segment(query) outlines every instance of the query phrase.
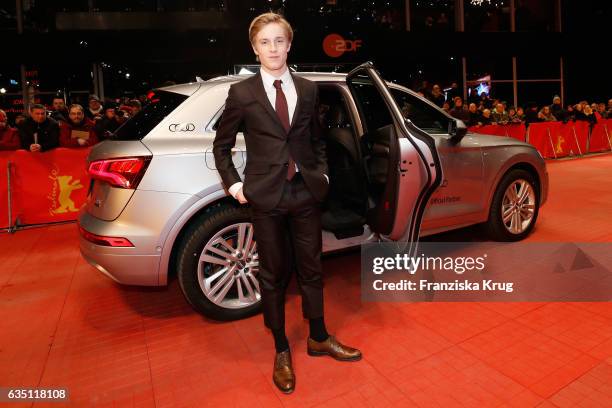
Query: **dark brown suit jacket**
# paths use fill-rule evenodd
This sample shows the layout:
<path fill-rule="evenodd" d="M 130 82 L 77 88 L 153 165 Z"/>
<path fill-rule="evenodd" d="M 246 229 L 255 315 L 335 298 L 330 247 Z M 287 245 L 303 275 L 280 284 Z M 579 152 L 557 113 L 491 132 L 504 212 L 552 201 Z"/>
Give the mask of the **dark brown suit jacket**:
<path fill-rule="evenodd" d="M 328 170 L 324 143 L 318 113 L 318 89 L 314 82 L 292 75 L 297 95 L 297 102 L 289 132 L 285 131 L 266 93 L 259 73 L 231 86 L 221 120 L 216 132 L 213 148 L 216 166 L 226 187 L 242 181 L 232 161 L 231 150 L 235 143 L 237 133 L 243 126 L 247 155 L 243 193 L 252 206 L 265 210 L 274 208 L 280 202 L 287 172 L 289 152 L 296 162 L 307 187 L 317 201 L 323 201 L 327 193 L 329 186 L 324 174 L 328 174 Z"/>

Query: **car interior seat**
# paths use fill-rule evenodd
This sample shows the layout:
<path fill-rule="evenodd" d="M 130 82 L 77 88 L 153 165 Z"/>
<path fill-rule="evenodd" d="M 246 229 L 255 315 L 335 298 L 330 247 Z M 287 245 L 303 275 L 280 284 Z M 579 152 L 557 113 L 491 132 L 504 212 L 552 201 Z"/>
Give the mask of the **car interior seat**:
<path fill-rule="evenodd" d="M 340 100 L 339 103 L 331 104 L 324 118 L 323 125 L 326 132 L 326 138 L 330 185 L 329 191 L 322 217 L 323 228 L 334 233 L 338 239 L 359 235 L 363 234 L 363 226 L 366 220 L 365 216 L 367 201 L 367 191 L 365 175 L 362 170 L 361 159 L 349 119 L 346 114 L 344 103 Z"/>

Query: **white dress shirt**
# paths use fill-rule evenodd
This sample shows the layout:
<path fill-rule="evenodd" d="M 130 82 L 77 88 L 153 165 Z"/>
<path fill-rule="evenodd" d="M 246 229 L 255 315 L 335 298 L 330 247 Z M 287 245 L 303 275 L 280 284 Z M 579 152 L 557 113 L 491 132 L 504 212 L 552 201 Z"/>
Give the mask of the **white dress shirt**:
<path fill-rule="evenodd" d="M 261 67 L 260 72 L 265 92 L 272 107 L 276 110 L 276 95 L 277 91 L 274 85 L 274 81 L 278 79 L 282 80 L 281 88 L 286 98 L 288 107 L 289 123 L 292 123 L 293 117 L 297 102 L 297 91 L 288 67 L 280 77 L 276 77 L 270 74 Z M 235 198 L 238 191 L 242 188 L 243 184 L 242 182 L 238 182 L 230 186 L 228 190 L 231 195 Z M 296 172 L 300 172 L 297 164 L 295 164 Z M 328 181 L 328 176 L 324 175 L 326 178 Z"/>
<path fill-rule="evenodd" d="M 287 101 L 289 117 L 289 123 L 291 123 L 294 115 L 297 102 L 297 93 L 289 69 L 286 69 L 284 73 L 278 78 L 270 74 L 263 69 L 260 69 L 261 76 L 264 88 L 269 101 L 272 107 L 275 109 L 277 89 L 274 86 L 274 81 L 280 79 L 282 82 L 281 87 Z"/>

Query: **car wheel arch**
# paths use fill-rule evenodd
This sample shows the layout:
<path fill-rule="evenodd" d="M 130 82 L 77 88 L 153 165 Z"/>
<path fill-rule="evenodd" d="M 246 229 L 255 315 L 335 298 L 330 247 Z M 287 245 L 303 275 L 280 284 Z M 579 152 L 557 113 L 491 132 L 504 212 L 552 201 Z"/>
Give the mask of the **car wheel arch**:
<path fill-rule="evenodd" d="M 487 199 L 486 212 L 487 216 L 489 214 L 495 193 L 500 183 L 507 174 L 514 170 L 524 170 L 531 174 L 534 178 L 536 182 L 536 187 L 541 201 L 541 181 L 540 176 L 535 166 L 530 163 L 526 161 L 519 161 L 501 169 L 497 175 L 494 182 L 491 183 L 491 187 L 488 193 Z"/>
<path fill-rule="evenodd" d="M 176 276 L 176 256 L 178 247 L 188 227 L 199 217 L 204 213 L 208 212 L 223 205 L 230 205 L 238 207 L 239 205 L 231 196 L 227 196 L 223 190 L 212 194 L 198 201 L 195 205 L 185 212 L 186 217 L 180 217 L 175 223 L 167 236 L 164 244 L 162 248 L 162 255 L 160 260 L 159 277 L 159 286 L 163 286 L 167 285 L 169 276 Z"/>

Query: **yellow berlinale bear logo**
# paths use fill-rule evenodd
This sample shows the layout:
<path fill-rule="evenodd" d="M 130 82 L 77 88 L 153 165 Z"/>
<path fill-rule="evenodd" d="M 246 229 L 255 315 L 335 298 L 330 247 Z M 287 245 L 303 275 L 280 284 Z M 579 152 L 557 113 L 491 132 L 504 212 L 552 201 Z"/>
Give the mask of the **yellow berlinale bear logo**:
<path fill-rule="evenodd" d="M 52 202 L 48 212 L 52 215 L 79 211 L 71 197 L 73 191 L 84 188 L 79 179 L 72 180 L 73 177 L 69 175 L 59 175 L 59 170 L 53 169 L 49 178 L 54 181 L 51 193 L 47 198 Z"/>
<path fill-rule="evenodd" d="M 565 142 L 564 138 L 563 137 L 559 135 L 557 141 L 557 143 L 555 147 L 555 152 L 556 154 L 563 153 L 563 145 Z"/>

